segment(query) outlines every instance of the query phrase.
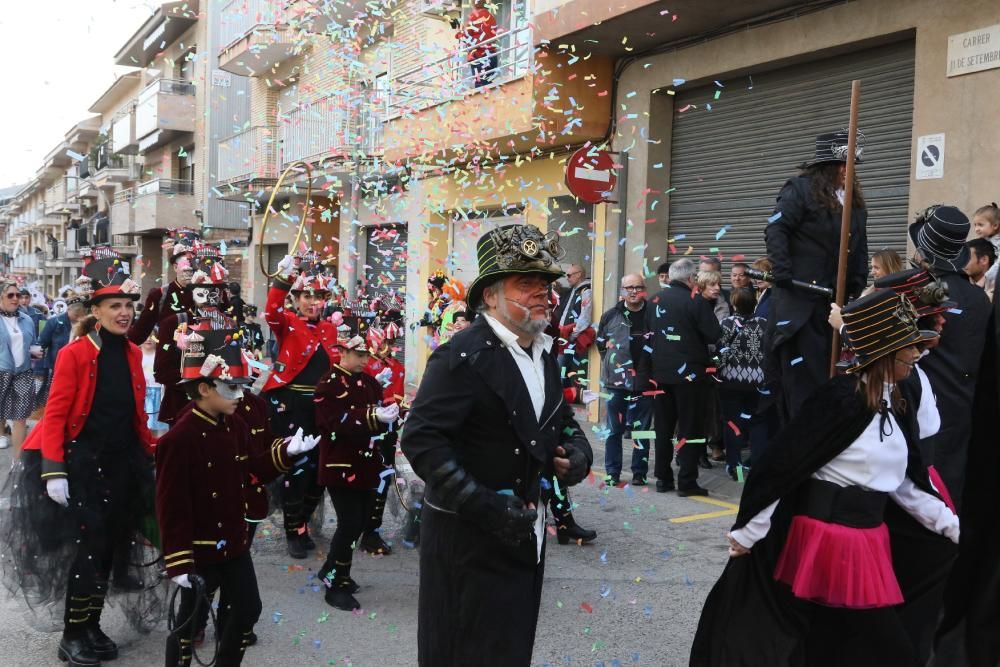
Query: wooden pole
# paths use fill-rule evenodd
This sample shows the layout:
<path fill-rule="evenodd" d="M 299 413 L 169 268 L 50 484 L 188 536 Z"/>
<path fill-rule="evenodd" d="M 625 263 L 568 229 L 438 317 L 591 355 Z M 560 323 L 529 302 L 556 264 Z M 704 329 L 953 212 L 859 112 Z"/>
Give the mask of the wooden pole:
<path fill-rule="evenodd" d="M 852 80 L 848 147 L 844 191 L 844 199 L 842 215 L 835 299 L 836 305 L 843 307 L 846 297 L 847 262 L 852 211 L 856 152 L 858 115 L 860 92 L 860 80 Z M 839 359 L 840 351 L 840 340 L 839 331 L 834 330 L 831 353 L 830 372 L 830 378 L 836 376 L 836 365 Z"/>

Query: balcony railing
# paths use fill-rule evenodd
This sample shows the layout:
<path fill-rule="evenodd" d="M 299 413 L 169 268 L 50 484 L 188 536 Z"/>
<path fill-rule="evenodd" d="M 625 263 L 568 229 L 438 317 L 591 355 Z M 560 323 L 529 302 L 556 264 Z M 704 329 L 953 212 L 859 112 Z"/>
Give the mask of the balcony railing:
<path fill-rule="evenodd" d="M 167 179 L 155 179 L 141 184 L 135 187 L 135 196 L 140 197 L 157 194 L 168 195 L 190 195 L 194 193 L 194 182 L 189 180 Z M 116 203 L 118 200 L 118 195 L 116 194 Z"/>
<path fill-rule="evenodd" d="M 221 13 L 220 42 L 221 50 L 224 50 L 243 37 L 259 28 L 269 28 L 274 26 L 283 12 L 282 8 L 283 3 L 272 0 L 230 0 L 223 8 Z"/>
<path fill-rule="evenodd" d="M 281 130 L 282 148 L 281 162 L 283 167 L 297 160 L 307 160 L 321 156 L 334 155 L 343 155 L 351 152 L 349 134 L 350 102 L 346 95 L 330 95 L 291 111 L 279 118 Z"/>
<path fill-rule="evenodd" d="M 133 201 L 135 196 L 135 192 L 134 188 L 126 188 L 115 193 L 113 203 L 117 204 L 124 203 L 128 203 Z"/>
<path fill-rule="evenodd" d="M 278 131 L 276 126 L 259 126 L 250 128 L 221 141 L 218 147 L 218 180 L 227 182 L 257 178 L 277 178 Z"/>
<path fill-rule="evenodd" d="M 135 136 L 140 139 L 160 128 L 160 95 L 183 96 L 195 96 L 195 85 L 188 81 L 169 79 L 161 79 L 151 84 L 140 93 L 137 99 L 135 123 Z M 173 122 L 190 119 L 169 119 Z"/>
<path fill-rule="evenodd" d="M 470 92 L 486 87 L 499 85 L 525 76 L 533 71 L 534 51 L 530 26 L 524 26 L 476 44 L 462 46 L 444 57 L 398 74 L 390 71 L 390 87 L 387 108 L 388 118 L 393 118 L 417 111 L 454 99 L 460 99 Z M 492 51 L 491 55 L 476 59 L 470 57 L 473 52 Z"/>
<path fill-rule="evenodd" d="M 382 155 L 384 151 L 384 122 L 386 117 L 385 98 L 382 94 L 377 94 L 369 98 L 362 98 L 356 116 L 356 121 L 354 134 L 358 143 L 360 151 L 364 157 Z"/>

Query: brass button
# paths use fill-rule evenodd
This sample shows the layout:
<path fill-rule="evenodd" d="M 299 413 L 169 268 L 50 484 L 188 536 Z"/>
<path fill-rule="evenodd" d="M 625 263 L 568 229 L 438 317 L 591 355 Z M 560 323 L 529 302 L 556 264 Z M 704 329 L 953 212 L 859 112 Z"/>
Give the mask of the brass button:
<path fill-rule="evenodd" d="M 222 528 L 223 524 L 220 522 L 216 525 L 220 528 Z"/>
<path fill-rule="evenodd" d="M 208 462 L 207 465 L 208 468 L 211 468 L 213 466 L 212 462 Z"/>
<path fill-rule="evenodd" d="M 514 452 L 516 455 L 520 453 L 520 449 L 515 447 Z"/>
<path fill-rule="evenodd" d="M 218 496 L 217 492 L 213 492 L 212 494 L 212 498 L 217 498 Z"/>
<path fill-rule="evenodd" d="M 531 446 L 535 446 L 537 444 L 536 441 L 537 440 L 531 440 L 530 443 Z"/>

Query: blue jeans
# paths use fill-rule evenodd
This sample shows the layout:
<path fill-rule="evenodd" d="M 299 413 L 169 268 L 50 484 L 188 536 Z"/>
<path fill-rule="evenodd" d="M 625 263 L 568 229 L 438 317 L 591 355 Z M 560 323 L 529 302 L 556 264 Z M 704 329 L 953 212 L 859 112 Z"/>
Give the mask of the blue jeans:
<path fill-rule="evenodd" d="M 635 395 L 625 389 L 608 389 L 611 396 L 607 404 L 607 425 L 610 432 L 605 442 L 605 468 L 608 475 L 620 475 L 622 468 L 622 439 L 626 432 L 651 430 L 653 396 Z M 643 439 L 634 441 L 631 468 L 633 474 L 646 475 L 649 467 L 650 441 Z"/>

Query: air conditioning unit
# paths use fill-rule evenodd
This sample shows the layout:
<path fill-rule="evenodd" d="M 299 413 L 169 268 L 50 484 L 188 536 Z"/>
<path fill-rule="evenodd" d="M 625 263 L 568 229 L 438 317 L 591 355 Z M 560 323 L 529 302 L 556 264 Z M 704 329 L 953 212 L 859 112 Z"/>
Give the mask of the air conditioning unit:
<path fill-rule="evenodd" d="M 462 0 L 418 0 L 420 12 L 426 15 L 442 19 L 446 19 L 452 16 L 461 15 L 462 7 Z"/>

